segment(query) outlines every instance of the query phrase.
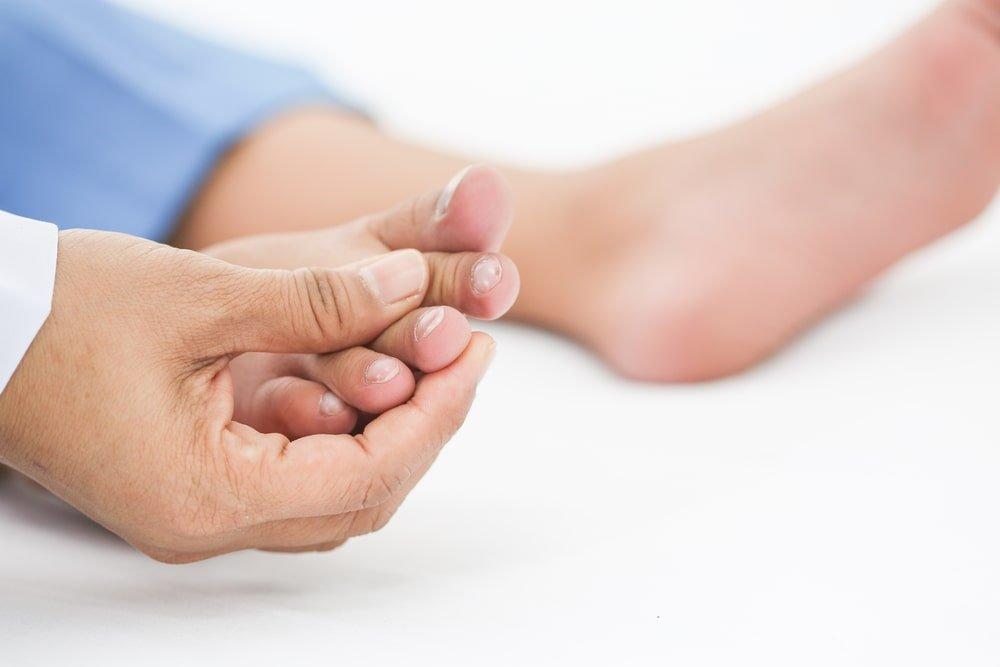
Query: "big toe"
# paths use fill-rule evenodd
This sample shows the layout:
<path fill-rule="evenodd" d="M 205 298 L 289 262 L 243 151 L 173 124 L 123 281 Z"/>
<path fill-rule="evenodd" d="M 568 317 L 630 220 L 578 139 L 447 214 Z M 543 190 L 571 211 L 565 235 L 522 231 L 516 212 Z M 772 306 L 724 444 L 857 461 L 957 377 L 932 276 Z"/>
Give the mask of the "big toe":
<path fill-rule="evenodd" d="M 513 214 L 512 196 L 504 177 L 494 168 L 483 165 L 473 165 L 460 172 L 442 189 L 426 193 L 401 205 L 389 212 L 369 219 L 370 230 L 390 249 L 413 248 L 424 251 L 456 252 L 461 251 L 495 251 L 499 249 L 511 225 Z"/>

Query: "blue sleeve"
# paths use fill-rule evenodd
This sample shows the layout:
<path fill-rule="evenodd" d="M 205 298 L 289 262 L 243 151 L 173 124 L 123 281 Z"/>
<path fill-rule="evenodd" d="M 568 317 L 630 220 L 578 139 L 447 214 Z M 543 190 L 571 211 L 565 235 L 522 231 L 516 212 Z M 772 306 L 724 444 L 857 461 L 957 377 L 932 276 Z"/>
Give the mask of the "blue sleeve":
<path fill-rule="evenodd" d="M 63 228 L 78 227 L 112 230 L 163 240 L 221 154 L 252 127 L 289 105 L 319 102 L 342 103 L 315 78 L 297 68 L 260 59 L 206 42 L 99 0 L 0 0 L 0 208 L 27 217 L 51 221 Z"/>

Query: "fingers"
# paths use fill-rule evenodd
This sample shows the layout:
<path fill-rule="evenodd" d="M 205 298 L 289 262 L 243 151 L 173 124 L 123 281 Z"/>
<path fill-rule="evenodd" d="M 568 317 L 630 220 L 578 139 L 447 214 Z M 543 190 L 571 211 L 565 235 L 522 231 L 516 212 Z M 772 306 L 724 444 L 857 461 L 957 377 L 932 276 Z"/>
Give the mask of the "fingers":
<path fill-rule="evenodd" d="M 412 311 L 390 327 L 366 348 L 358 347 L 327 355 L 279 355 L 253 354 L 243 355 L 233 362 L 233 368 L 244 373 L 272 370 L 276 377 L 260 380 L 250 398 L 237 401 L 236 420 L 264 433 L 280 433 L 292 439 L 318 434 L 350 433 L 359 421 L 357 407 L 367 413 L 378 414 L 402 404 L 412 396 L 415 381 L 409 366 L 424 372 L 438 371 L 455 361 L 467 347 L 471 336 L 469 321 L 454 309 L 440 306 Z M 281 365 L 274 365 L 272 360 L 281 360 Z"/>
<path fill-rule="evenodd" d="M 487 320 L 499 318 L 511 308 L 518 295 L 520 284 L 519 274 L 515 264 L 507 256 L 491 253 L 459 253 L 451 254 L 434 252 L 425 255 L 430 267 L 430 279 L 423 305 L 448 305 L 472 317 Z"/>
<path fill-rule="evenodd" d="M 271 379 L 260 385 L 251 398 L 248 413 L 251 417 L 245 421 L 247 425 L 263 433 L 280 433 L 291 439 L 296 439 L 319 433 L 350 433 L 357 423 L 359 413 L 323 384 L 297 377 L 285 376 Z"/>
<path fill-rule="evenodd" d="M 468 320 L 457 310 L 443 305 L 430 308 L 421 308 L 413 311 L 391 326 L 369 345 L 371 349 L 396 358 L 425 373 L 438 371 L 452 363 L 468 345 L 472 334 Z"/>
<path fill-rule="evenodd" d="M 328 388 L 345 402 L 365 413 L 379 414 L 404 403 L 413 395 L 415 380 L 409 366 L 424 372 L 435 372 L 453 363 L 467 347 L 472 335 L 468 320 L 452 308 L 440 307 L 416 309 L 390 327 L 367 348 L 357 347 L 331 354 L 302 357 L 300 373 L 305 377 Z M 350 430 L 329 430 L 321 427 L 325 423 L 314 418 L 306 425 L 300 424 L 296 437 L 322 433 L 342 433 Z M 295 414 L 304 414 L 314 407 L 315 391 L 304 391 L 300 401 L 306 407 Z"/>
<path fill-rule="evenodd" d="M 369 228 L 389 249 L 412 248 L 424 251 L 497 251 L 509 229 L 513 214 L 512 196 L 505 180 L 495 169 L 482 165 L 473 165 L 460 172 L 441 190 L 430 192 L 407 202 L 387 213 L 368 219 Z"/>
<path fill-rule="evenodd" d="M 207 281 L 202 299 L 213 319 L 213 329 L 208 335 L 207 346 L 219 355 L 252 351 L 287 352 L 329 352 L 343 349 L 372 340 L 388 326 L 421 303 L 428 283 L 428 268 L 424 257 L 414 249 L 394 252 L 338 269 L 301 269 L 289 271 L 243 269 L 228 265 L 222 276 Z"/>
<path fill-rule="evenodd" d="M 495 253 L 510 227 L 512 216 L 512 200 L 506 183 L 496 170 L 485 166 L 472 166 L 457 175 L 443 190 L 425 194 L 388 213 L 368 219 L 369 228 L 389 248 L 411 247 L 426 252 L 430 268 L 430 286 L 424 305 L 447 305 L 478 319 L 496 319 L 508 311 L 516 299 L 520 286 L 517 268 L 509 258 Z"/>
<path fill-rule="evenodd" d="M 272 436 L 261 435 L 240 424 L 231 424 L 223 441 L 228 468 L 238 483 L 237 496 L 242 499 L 245 514 L 263 522 L 340 514 L 380 505 L 395 496 L 422 464 L 431 459 L 460 426 L 471 407 L 476 387 L 493 356 L 494 344 L 487 335 L 476 333 L 459 359 L 445 369 L 422 377 L 410 401 L 379 416 L 359 436 L 335 435 L 312 436 L 291 442 Z"/>
<path fill-rule="evenodd" d="M 323 551 L 338 547 L 351 538 L 378 531 L 384 527 L 395 514 L 406 498 L 424 476 L 436 459 L 436 455 L 425 462 L 403 485 L 399 492 L 382 504 L 348 513 L 330 516 L 314 517 L 273 522 L 262 526 L 255 533 L 255 539 L 262 540 L 264 550 L 296 553 L 304 551 Z"/>
<path fill-rule="evenodd" d="M 262 382 L 245 405 L 239 405 L 235 416 L 238 421 L 266 433 L 280 433 L 291 439 L 302 438 L 310 435 L 350 433 L 358 423 L 358 410 L 368 413 L 377 414 L 402 404 L 412 396 L 415 384 L 412 372 L 404 361 L 363 347 L 354 347 L 343 351 L 326 355 L 289 355 L 279 376 Z M 464 348 L 463 344 L 442 367 L 456 358 Z"/>

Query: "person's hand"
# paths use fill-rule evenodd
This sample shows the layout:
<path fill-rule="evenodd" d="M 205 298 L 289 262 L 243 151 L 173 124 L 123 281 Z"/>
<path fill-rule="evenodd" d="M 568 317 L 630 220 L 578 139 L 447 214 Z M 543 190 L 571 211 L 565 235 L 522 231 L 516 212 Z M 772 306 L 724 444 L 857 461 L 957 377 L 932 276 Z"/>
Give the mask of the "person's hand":
<path fill-rule="evenodd" d="M 408 313 L 366 345 L 321 355 L 247 353 L 232 361 L 236 420 L 265 432 L 279 432 L 291 438 L 321 433 L 347 433 L 370 414 L 379 414 L 410 399 L 415 385 L 414 372 L 434 372 L 452 363 L 467 346 L 472 331 L 464 314 L 481 319 L 494 319 L 506 313 L 515 300 L 520 283 L 515 265 L 497 251 L 511 224 L 512 208 L 509 191 L 498 171 L 477 165 L 458 174 L 444 189 L 427 193 L 387 212 L 321 231 L 247 237 L 203 250 L 208 254 L 247 267 L 292 269 L 302 266 L 334 267 L 406 247 L 424 251 L 430 270 L 429 286 L 422 307 Z"/>
<path fill-rule="evenodd" d="M 0 460 L 28 475 L 147 554 L 164 561 L 185 562 L 244 548 L 298 549 L 321 547 L 380 527 L 464 419 L 494 347 L 487 335 L 475 334 L 455 363 L 419 379 L 412 399 L 374 419 L 359 435 L 316 435 L 292 441 L 280 435 L 264 435 L 235 420 L 230 359 L 245 352 L 320 353 L 349 348 L 374 339 L 425 300 L 429 277 L 425 259 L 416 251 L 403 251 L 339 269 L 255 270 L 126 236 L 99 232 L 61 232 L 53 310 L 0 399 Z"/>

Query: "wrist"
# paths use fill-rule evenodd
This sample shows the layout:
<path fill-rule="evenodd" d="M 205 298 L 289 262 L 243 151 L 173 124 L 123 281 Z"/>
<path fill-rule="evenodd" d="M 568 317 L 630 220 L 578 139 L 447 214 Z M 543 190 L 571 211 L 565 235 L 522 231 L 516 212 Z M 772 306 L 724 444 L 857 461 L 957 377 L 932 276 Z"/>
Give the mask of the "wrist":
<path fill-rule="evenodd" d="M 62 367 L 57 341 L 61 336 L 62 322 L 75 322 L 77 326 L 69 345 L 80 345 L 85 338 L 83 322 L 80 316 L 80 308 L 87 299 L 73 286 L 81 282 L 79 256 L 88 254 L 79 250 L 84 240 L 100 233 L 82 230 L 54 232 L 53 271 L 46 301 L 45 315 L 5 388 L 0 393 L 0 461 L 33 476 L 32 467 L 43 466 L 40 448 L 46 438 L 39 438 L 39 433 L 55 419 L 53 413 L 61 403 L 60 394 L 71 390 L 73 377 L 78 369 Z M 97 284 L 98 275 L 90 275 L 84 282 L 93 286 Z M 66 313 L 67 304 L 73 304 L 74 313 Z"/>

